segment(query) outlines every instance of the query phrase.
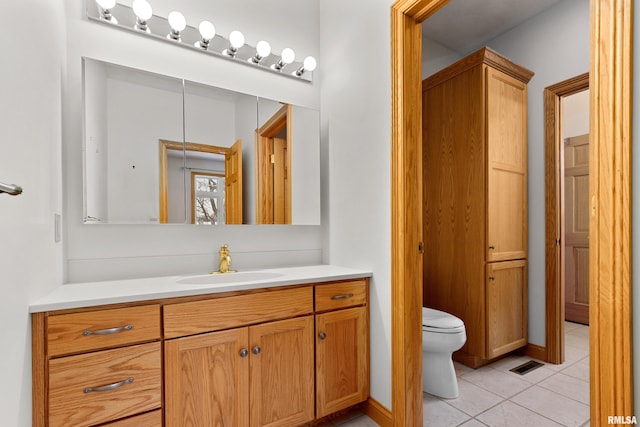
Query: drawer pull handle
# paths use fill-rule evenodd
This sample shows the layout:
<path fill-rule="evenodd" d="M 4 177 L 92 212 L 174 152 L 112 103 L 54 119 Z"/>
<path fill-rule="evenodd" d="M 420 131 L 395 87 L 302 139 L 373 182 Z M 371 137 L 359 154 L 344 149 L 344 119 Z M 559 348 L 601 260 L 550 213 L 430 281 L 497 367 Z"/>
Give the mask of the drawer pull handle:
<path fill-rule="evenodd" d="M 338 300 L 351 298 L 355 295 L 353 293 L 349 293 L 347 294 L 339 295 L 335 295 L 331 296 L 331 300 Z"/>
<path fill-rule="evenodd" d="M 134 380 L 133 376 L 128 378 L 122 381 L 107 385 L 103 386 L 95 387 L 87 387 L 83 389 L 84 393 L 99 392 L 103 392 L 113 390 L 128 384 L 132 383 Z"/>
<path fill-rule="evenodd" d="M 112 334 L 126 331 L 131 330 L 133 329 L 133 325 L 129 324 L 121 327 L 118 327 L 106 329 L 91 331 L 92 330 L 87 330 L 83 331 L 82 335 L 84 336 L 95 335 L 108 335 Z"/>

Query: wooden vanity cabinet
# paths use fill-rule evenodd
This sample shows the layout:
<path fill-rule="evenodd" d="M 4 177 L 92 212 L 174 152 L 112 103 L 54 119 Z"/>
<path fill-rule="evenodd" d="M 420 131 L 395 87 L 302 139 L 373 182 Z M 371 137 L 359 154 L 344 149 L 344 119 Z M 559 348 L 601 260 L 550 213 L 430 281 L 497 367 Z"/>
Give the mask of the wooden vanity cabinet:
<path fill-rule="evenodd" d="M 465 322 L 467 341 L 463 348 L 454 354 L 454 358 L 472 367 L 480 366 L 491 359 L 527 344 L 527 280 L 526 273 L 527 241 L 527 84 L 533 73 L 484 47 L 423 81 L 423 226 L 425 243 L 423 293 L 423 305 L 449 312 L 461 318 Z"/>
<path fill-rule="evenodd" d="M 366 400 L 369 393 L 369 328 L 367 304 L 368 294 L 366 281 L 360 280 L 333 285 L 317 286 L 315 296 L 316 312 L 326 311 L 316 315 L 316 379 L 317 383 L 316 398 L 316 417 L 320 418 Z"/>
<path fill-rule="evenodd" d="M 139 427 L 172 426 L 293 427 L 303 425 L 366 400 L 369 392 L 368 278 L 343 281 L 160 300 L 152 304 L 131 303 L 105 309 L 87 308 L 33 314 L 34 394 L 33 426 L 86 426 Z M 84 387 L 105 387 L 102 391 L 84 393 Z"/>
<path fill-rule="evenodd" d="M 34 314 L 33 321 L 34 335 L 34 403 L 33 426 L 91 426 L 110 422 L 161 408 L 162 400 L 162 361 L 160 321 L 160 306 L 156 304 L 103 310 L 88 309 L 82 311 L 42 313 Z"/>

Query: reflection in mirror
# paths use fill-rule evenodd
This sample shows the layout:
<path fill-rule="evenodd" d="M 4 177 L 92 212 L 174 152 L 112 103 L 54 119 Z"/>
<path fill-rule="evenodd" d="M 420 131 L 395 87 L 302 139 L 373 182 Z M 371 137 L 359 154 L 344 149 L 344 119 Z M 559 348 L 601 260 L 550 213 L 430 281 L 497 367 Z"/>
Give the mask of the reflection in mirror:
<path fill-rule="evenodd" d="M 316 111 L 236 92 L 95 60 L 83 58 L 85 108 L 84 205 L 85 223 L 116 223 L 247 224 L 276 223 L 316 225 L 320 223 L 319 115 Z M 268 152 L 260 141 L 271 140 Z M 271 160 L 286 161 L 275 167 Z"/>
<path fill-rule="evenodd" d="M 183 141 L 183 110 L 182 105 L 183 89 L 181 80 L 85 58 L 83 62 L 84 70 L 84 115 L 85 139 L 84 178 L 85 222 L 100 223 L 159 223 L 159 198 L 158 141 L 162 139 Z M 182 193 L 179 197 L 181 206 L 185 197 Z"/>
<path fill-rule="evenodd" d="M 314 110 L 266 99 L 260 98 L 258 102 L 258 126 L 255 137 L 256 169 L 256 223 L 261 224 L 320 224 L 320 189 L 319 178 L 320 174 L 319 153 L 319 113 Z"/>

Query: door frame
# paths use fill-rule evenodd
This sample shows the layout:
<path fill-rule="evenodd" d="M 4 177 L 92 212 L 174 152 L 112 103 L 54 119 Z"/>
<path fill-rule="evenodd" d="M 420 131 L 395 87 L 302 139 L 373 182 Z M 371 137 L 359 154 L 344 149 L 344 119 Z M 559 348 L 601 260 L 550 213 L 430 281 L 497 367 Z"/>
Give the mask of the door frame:
<path fill-rule="evenodd" d="M 564 243 L 565 224 L 564 219 L 564 176 L 563 145 L 561 127 L 561 98 L 589 89 L 589 72 L 577 76 L 544 88 L 543 96 L 544 101 L 545 161 L 545 249 L 546 335 L 546 360 L 551 363 L 558 364 L 564 362 L 565 278 L 564 273 L 565 258 Z"/>
<path fill-rule="evenodd" d="M 213 154 L 218 154 L 226 156 L 230 149 L 225 147 L 221 147 L 189 142 L 183 143 L 183 142 L 159 139 L 159 186 L 160 194 L 159 199 L 160 203 L 159 210 L 159 221 L 162 225 L 168 222 L 168 151 L 170 150 L 187 152 L 185 151 L 199 152 Z"/>
<path fill-rule="evenodd" d="M 590 0 L 590 65 L 590 133 L 591 137 L 590 162 L 593 167 L 590 179 L 591 209 L 590 234 L 590 364 L 591 418 L 595 424 L 605 424 L 607 415 L 633 415 L 633 396 L 631 314 L 631 109 L 633 4 L 631 0 Z M 421 173 L 421 23 L 446 4 L 449 0 L 396 0 L 391 7 L 391 150 L 391 200 L 392 372 L 392 413 L 394 426 L 422 426 L 421 341 L 422 268 Z"/>

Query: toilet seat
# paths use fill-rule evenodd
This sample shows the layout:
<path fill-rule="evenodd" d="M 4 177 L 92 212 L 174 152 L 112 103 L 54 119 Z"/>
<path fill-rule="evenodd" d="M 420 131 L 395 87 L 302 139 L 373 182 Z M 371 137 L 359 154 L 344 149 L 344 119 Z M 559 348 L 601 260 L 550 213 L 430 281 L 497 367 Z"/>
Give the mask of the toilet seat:
<path fill-rule="evenodd" d="M 466 330 L 462 320 L 448 313 L 439 310 L 423 307 L 422 312 L 422 330 L 426 332 L 440 333 L 453 334 L 463 332 Z"/>

